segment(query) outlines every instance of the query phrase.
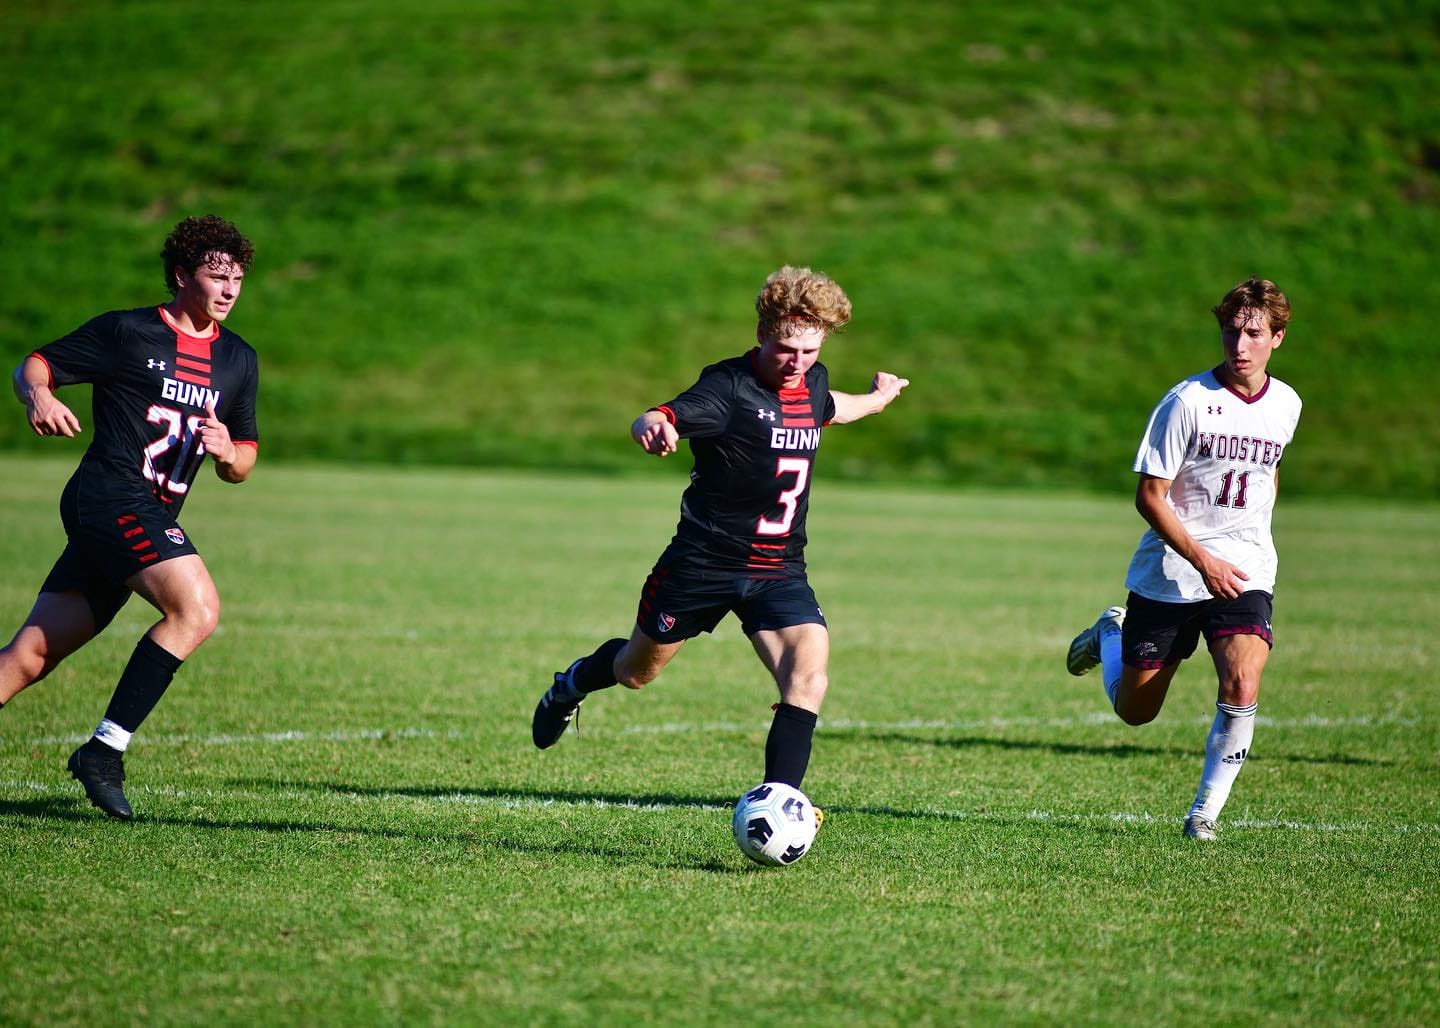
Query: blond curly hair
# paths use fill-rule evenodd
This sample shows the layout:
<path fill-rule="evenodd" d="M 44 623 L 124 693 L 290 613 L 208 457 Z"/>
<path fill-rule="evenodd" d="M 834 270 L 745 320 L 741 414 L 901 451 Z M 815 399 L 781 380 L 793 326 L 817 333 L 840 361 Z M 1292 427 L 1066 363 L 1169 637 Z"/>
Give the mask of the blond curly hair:
<path fill-rule="evenodd" d="M 841 328 L 850 320 L 852 311 L 851 302 L 839 285 L 827 276 L 807 268 L 787 265 L 769 275 L 755 302 L 761 334 L 779 333 L 782 337 L 805 328 L 820 328 L 828 334 Z"/>

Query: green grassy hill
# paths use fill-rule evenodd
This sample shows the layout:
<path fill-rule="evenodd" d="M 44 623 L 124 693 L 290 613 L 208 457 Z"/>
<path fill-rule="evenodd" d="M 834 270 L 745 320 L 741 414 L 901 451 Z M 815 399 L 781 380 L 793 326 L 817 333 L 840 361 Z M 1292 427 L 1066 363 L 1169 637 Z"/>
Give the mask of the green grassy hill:
<path fill-rule="evenodd" d="M 1440 408 L 1431 394 L 1440 366 L 1430 335 L 1440 316 L 1434 261 L 1440 213 L 1440 73 L 1435 4 L 1218 2 L 1199 20 L 1184 3 L 947 6 L 913 1 L 781 5 L 637 0 L 618 5 L 354 1 L 301 5 L 261 0 L 200 18 L 150 0 L 117 5 L 71 0 L 0 13 L 0 354 L 7 365 L 96 312 L 160 299 L 159 240 L 179 216 L 215 210 L 234 218 L 258 243 L 257 265 L 232 325 L 262 351 L 264 453 L 273 457 L 623 468 L 647 467 L 624 433 L 633 414 L 680 391 L 703 363 L 741 351 L 753 336 L 753 293 L 779 263 L 808 263 L 835 275 L 855 299 L 855 323 L 825 351 L 837 387 L 860 390 L 880 365 L 913 378 L 902 408 L 828 439 L 827 473 L 992 484 L 1054 483 L 1122 490 L 1146 413 L 1166 388 L 1219 354 L 1209 308 L 1234 281 L 1259 272 L 1288 290 L 1297 317 L 1272 369 L 1307 400 L 1301 433 L 1287 459 L 1286 491 L 1440 497 Z M 16 411 L 0 420 L 4 448 L 70 445 L 29 441 Z"/>

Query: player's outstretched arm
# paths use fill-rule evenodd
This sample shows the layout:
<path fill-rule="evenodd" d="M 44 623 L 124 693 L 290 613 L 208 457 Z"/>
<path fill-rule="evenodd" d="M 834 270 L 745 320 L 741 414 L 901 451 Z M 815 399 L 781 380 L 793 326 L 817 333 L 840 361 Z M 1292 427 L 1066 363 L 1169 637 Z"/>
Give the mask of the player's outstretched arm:
<path fill-rule="evenodd" d="M 877 372 L 869 392 L 862 394 L 852 394 L 830 391 L 835 404 L 835 414 L 831 424 L 845 424 L 882 411 L 909 385 L 909 380 L 886 372 Z"/>
<path fill-rule="evenodd" d="M 664 458 L 678 449 L 679 434 L 663 412 L 652 410 L 644 413 L 632 423 L 631 432 L 633 440 L 646 452 Z"/>
<path fill-rule="evenodd" d="M 16 396 L 27 409 L 27 421 L 38 436 L 60 436 L 73 437 L 82 431 L 80 423 L 69 407 L 56 398 L 50 386 L 50 372 L 44 361 L 32 355 L 16 368 L 11 380 Z"/>
<path fill-rule="evenodd" d="M 257 459 L 258 450 L 256 446 L 233 442 L 227 427 L 218 417 L 212 405 L 207 403 L 204 416 L 200 423 L 200 440 L 205 449 L 214 459 L 217 476 L 226 482 L 237 484 L 247 479 Z"/>
<path fill-rule="evenodd" d="M 1166 500 L 1172 481 L 1142 474 L 1136 491 L 1136 509 L 1146 521 L 1166 543 L 1199 572 L 1212 596 L 1233 599 L 1245 591 L 1245 582 L 1249 576 L 1238 567 L 1213 555 L 1194 539 Z"/>

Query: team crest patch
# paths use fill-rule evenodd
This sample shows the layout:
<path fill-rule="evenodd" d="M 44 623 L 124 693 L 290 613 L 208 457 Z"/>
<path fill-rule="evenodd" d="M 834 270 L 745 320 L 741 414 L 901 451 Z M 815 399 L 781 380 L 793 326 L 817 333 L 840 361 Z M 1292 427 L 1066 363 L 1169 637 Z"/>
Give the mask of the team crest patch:
<path fill-rule="evenodd" d="M 166 528 L 165 533 L 166 537 L 173 543 L 177 545 L 183 545 L 185 542 L 185 536 L 182 530 L 178 528 Z"/>
<path fill-rule="evenodd" d="M 662 631 L 668 632 L 674 628 L 676 623 L 676 618 L 662 612 L 658 616 L 659 623 L 661 627 Z"/>

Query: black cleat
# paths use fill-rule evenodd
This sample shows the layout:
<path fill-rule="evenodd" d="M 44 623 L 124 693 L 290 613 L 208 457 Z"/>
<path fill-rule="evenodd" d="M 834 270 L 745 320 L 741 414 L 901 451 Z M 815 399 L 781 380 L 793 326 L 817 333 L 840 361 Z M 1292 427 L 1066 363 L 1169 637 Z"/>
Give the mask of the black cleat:
<path fill-rule="evenodd" d="M 90 802 L 111 817 L 123 820 L 131 820 L 133 813 L 121 787 L 125 777 L 122 753 L 93 740 L 79 748 L 70 756 L 67 766 L 72 776 L 81 783 Z"/>
<path fill-rule="evenodd" d="M 581 660 L 576 660 L 565 672 L 557 672 L 554 676 L 554 683 L 541 698 L 535 710 L 532 722 L 532 738 L 537 748 L 544 749 L 553 746 L 563 734 L 571 721 L 576 715 L 585 695 L 576 695 L 573 688 L 573 675 Z"/>

